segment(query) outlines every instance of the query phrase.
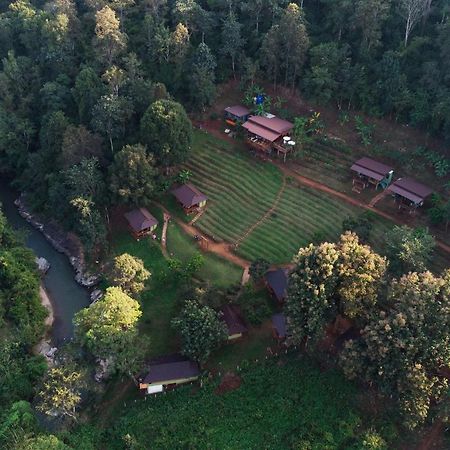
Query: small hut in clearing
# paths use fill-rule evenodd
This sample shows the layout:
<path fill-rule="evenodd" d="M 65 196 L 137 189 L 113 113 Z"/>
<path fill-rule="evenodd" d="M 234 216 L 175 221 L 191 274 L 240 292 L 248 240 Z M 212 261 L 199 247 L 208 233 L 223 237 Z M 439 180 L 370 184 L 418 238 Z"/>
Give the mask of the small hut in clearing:
<path fill-rule="evenodd" d="M 139 208 L 126 213 L 125 212 L 125 217 L 128 222 L 130 230 L 135 238 L 138 239 L 147 235 L 151 234 L 156 228 L 158 224 L 157 220 L 147 209 L 143 208 Z"/>
<path fill-rule="evenodd" d="M 422 206 L 426 199 L 433 193 L 432 189 L 410 178 L 400 178 L 393 183 L 388 189 L 394 196 L 398 204 L 399 209 L 405 209 L 411 212 L 415 211 L 418 207 Z"/>
<path fill-rule="evenodd" d="M 242 337 L 248 330 L 243 321 L 237 306 L 228 304 L 224 306 L 220 309 L 221 314 L 221 318 L 226 325 L 228 330 L 228 339 L 229 341 L 237 339 Z"/>
<path fill-rule="evenodd" d="M 379 185 L 382 189 L 386 189 L 392 180 L 393 172 L 394 172 L 393 168 L 367 157 L 363 157 L 354 163 L 351 167 L 351 171 L 355 173 L 358 176 L 353 178 L 353 185 L 355 191 L 361 190 L 365 188 L 370 184 L 374 185 L 377 189 Z"/>
<path fill-rule="evenodd" d="M 197 380 L 200 376 L 200 370 L 197 363 L 186 358 L 181 355 L 176 354 L 161 357 L 154 360 L 148 364 L 146 372 L 138 378 L 139 384 L 139 389 L 145 394 L 155 394 L 175 387 L 178 385 L 191 382 Z"/>
<path fill-rule="evenodd" d="M 265 276 L 265 283 L 268 289 L 271 293 L 276 299 L 279 303 L 283 303 L 285 299 L 287 294 L 288 280 L 289 276 L 288 274 L 288 270 L 282 268 L 274 270 L 268 271 Z"/>
<path fill-rule="evenodd" d="M 225 120 L 227 124 L 231 126 L 235 126 L 240 123 L 241 124 L 247 121 L 251 113 L 249 109 L 244 106 L 236 105 L 225 108 L 224 113 Z"/>
<path fill-rule="evenodd" d="M 190 214 L 198 211 L 206 206 L 207 199 L 206 195 L 202 193 L 194 186 L 190 183 L 186 183 L 171 191 L 176 198 L 187 214 Z"/>
<path fill-rule="evenodd" d="M 285 340 L 287 336 L 286 318 L 284 314 L 283 313 L 279 313 L 272 316 L 272 330 L 274 338 L 278 341 L 281 342 Z"/>

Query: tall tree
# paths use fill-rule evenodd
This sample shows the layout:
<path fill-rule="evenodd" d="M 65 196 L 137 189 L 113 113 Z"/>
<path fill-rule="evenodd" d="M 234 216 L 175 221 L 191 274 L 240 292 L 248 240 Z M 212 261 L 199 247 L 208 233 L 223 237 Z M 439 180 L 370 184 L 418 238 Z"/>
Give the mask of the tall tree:
<path fill-rule="evenodd" d="M 139 144 L 133 146 L 129 145 L 126 146 L 114 156 L 114 161 L 110 168 L 110 179 L 109 188 L 112 195 L 112 201 L 116 203 L 133 205 L 137 206 L 146 204 L 153 198 L 155 189 L 155 180 L 157 173 L 154 164 L 154 159 L 152 154 L 147 154 L 147 149 L 143 146 Z"/>
<path fill-rule="evenodd" d="M 192 125 L 182 105 L 176 102 L 169 100 L 160 100 L 155 102 L 148 108 L 141 121 L 141 133 L 142 139 L 147 145 L 148 150 L 154 154 L 159 162 L 165 167 L 169 167 L 184 162 L 187 158 L 191 149 L 192 133 Z"/>
<path fill-rule="evenodd" d="M 387 234 L 385 239 L 386 245 L 386 251 L 390 264 L 390 268 L 393 273 L 397 275 L 401 275 L 411 271 L 422 271 L 426 270 L 432 257 L 435 245 L 435 240 L 426 229 L 420 228 L 413 229 L 406 226 L 395 226 Z"/>
<path fill-rule="evenodd" d="M 120 53 L 126 48 L 127 36 L 120 29 L 120 21 L 113 10 L 108 5 L 99 10 L 96 14 L 95 36 L 93 44 L 97 51 L 98 57 L 103 67 L 108 67 L 112 65 Z"/>
<path fill-rule="evenodd" d="M 242 31 L 241 33 L 242 25 L 237 21 L 233 12 L 230 12 L 224 20 L 222 26 L 221 38 L 222 46 L 221 50 L 223 54 L 231 59 L 231 63 L 233 75 L 235 79 L 235 65 L 236 59 L 239 55 L 245 42 L 242 36 Z"/>
<path fill-rule="evenodd" d="M 111 280 L 114 285 L 121 288 L 130 295 L 136 295 L 142 292 L 145 287 L 145 283 L 150 277 L 150 272 L 146 270 L 143 261 L 127 253 L 124 253 L 114 258 L 113 266 L 111 270 Z"/>
<path fill-rule="evenodd" d="M 199 362 L 206 362 L 212 351 L 218 347 L 227 338 L 227 332 L 225 324 L 220 319 L 218 315 L 213 309 L 208 306 L 202 305 L 197 302 L 189 300 L 185 302 L 183 309 L 178 317 L 172 320 L 172 326 L 180 333 L 182 341 L 182 350 L 183 354 Z"/>
<path fill-rule="evenodd" d="M 38 399 L 37 409 L 45 414 L 52 416 L 67 416 L 73 419 L 77 420 L 77 409 L 81 402 L 81 391 L 83 387 L 83 378 L 80 372 L 70 365 L 64 365 L 51 368 L 43 382 L 43 384 L 37 395 Z"/>
<path fill-rule="evenodd" d="M 274 24 L 265 37 L 262 49 L 265 65 L 271 74 L 275 84 L 280 74 L 284 71 L 284 84 L 294 86 L 300 74 L 306 58 L 306 54 L 309 47 L 309 39 L 306 28 L 302 9 L 296 4 L 290 3 L 278 21 Z"/>
<path fill-rule="evenodd" d="M 108 359 L 112 360 L 113 365 L 121 365 L 121 359 L 129 357 L 130 346 L 134 345 L 137 334 L 137 322 L 142 314 L 139 303 L 130 297 L 119 287 L 111 287 L 107 289 L 104 297 L 89 307 L 78 312 L 74 319 L 76 336 L 80 343 L 86 347 L 96 357 Z M 136 354 L 140 351 L 136 348 L 134 348 Z"/>
<path fill-rule="evenodd" d="M 430 0 L 400 0 L 399 7 L 400 13 L 406 22 L 405 25 L 404 44 L 405 48 L 408 44 L 408 41 L 412 31 L 422 19 L 429 11 L 432 1 Z"/>
<path fill-rule="evenodd" d="M 388 296 L 387 309 L 372 315 L 366 327 L 362 329 L 361 339 L 348 342 L 340 358 L 345 372 L 349 378 L 360 377 L 367 382 L 374 383 L 384 393 L 392 397 L 399 403 L 406 424 L 412 428 L 423 422 L 428 414 L 431 401 L 441 399 L 447 388 L 447 381 L 437 376 L 439 369 L 450 365 L 450 272 L 446 271 L 441 279 L 427 272 L 421 274 L 411 273 L 392 283 Z"/>
<path fill-rule="evenodd" d="M 191 101 L 193 105 L 202 109 L 211 104 L 216 94 L 215 77 L 216 60 L 210 49 L 205 43 L 200 43 L 193 55 L 190 65 L 190 72 L 189 76 L 190 86 L 189 92 Z"/>

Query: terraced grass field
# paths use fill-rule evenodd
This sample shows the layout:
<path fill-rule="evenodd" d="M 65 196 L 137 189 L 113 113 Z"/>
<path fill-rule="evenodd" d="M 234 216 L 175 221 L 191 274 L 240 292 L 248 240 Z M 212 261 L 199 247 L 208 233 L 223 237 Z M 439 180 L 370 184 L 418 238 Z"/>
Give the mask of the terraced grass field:
<path fill-rule="evenodd" d="M 285 263 L 290 261 L 293 255 L 300 247 L 317 240 L 336 240 L 341 232 L 341 224 L 346 217 L 359 215 L 363 211 L 356 207 L 343 203 L 331 196 L 296 184 L 295 180 L 283 180 L 283 175 L 278 168 L 268 162 L 259 161 L 244 150 L 240 152 L 239 147 L 197 131 L 195 137 L 193 154 L 187 166 L 192 173 L 192 182 L 208 195 L 210 200 L 206 212 L 196 224 L 200 230 L 217 240 L 221 240 L 234 244 L 239 241 L 237 253 L 250 260 L 263 257 L 274 263 Z M 375 216 L 374 221 L 373 244 L 375 248 L 381 245 L 384 233 L 392 224 Z M 252 229 L 269 211 L 270 213 L 262 223 Z M 251 234 L 246 235 L 250 228 Z"/>

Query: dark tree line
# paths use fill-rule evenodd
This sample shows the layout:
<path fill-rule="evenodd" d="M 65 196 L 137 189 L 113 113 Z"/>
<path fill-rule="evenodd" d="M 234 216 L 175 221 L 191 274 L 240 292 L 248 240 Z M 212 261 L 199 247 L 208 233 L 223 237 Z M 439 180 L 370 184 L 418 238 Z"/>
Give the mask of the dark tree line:
<path fill-rule="evenodd" d="M 324 104 L 333 104 L 342 109 L 356 108 L 377 116 L 389 116 L 450 139 L 450 13 L 447 0 L 305 0 L 290 3 L 286 0 L 251 1 L 217 0 L 148 0 L 139 2 L 108 0 L 63 0 L 41 1 L 0 1 L 0 166 L 3 173 L 12 177 L 19 188 L 27 192 L 30 204 L 35 208 L 49 212 L 69 228 L 77 231 L 88 249 L 98 248 L 105 240 L 107 208 L 116 203 L 144 202 L 168 184 L 162 178 L 167 168 L 186 160 L 190 144 L 190 125 L 181 103 L 195 112 L 202 111 L 214 100 L 217 84 L 234 77 L 246 85 L 258 78 L 302 90 L 304 94 Z"/>

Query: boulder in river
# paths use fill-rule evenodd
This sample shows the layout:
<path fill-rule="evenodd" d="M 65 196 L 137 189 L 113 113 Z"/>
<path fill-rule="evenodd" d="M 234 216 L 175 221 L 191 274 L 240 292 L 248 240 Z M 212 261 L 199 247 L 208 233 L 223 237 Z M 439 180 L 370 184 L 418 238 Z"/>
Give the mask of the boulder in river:
<path fill-rule="evenodd" d="M 45 258 L 41 257 L 36 257 L 35 260 L 37 266 L 39 271 L 44 275 L 47 273 L 50 268 L 50 264 L 49 263 Z"/>

